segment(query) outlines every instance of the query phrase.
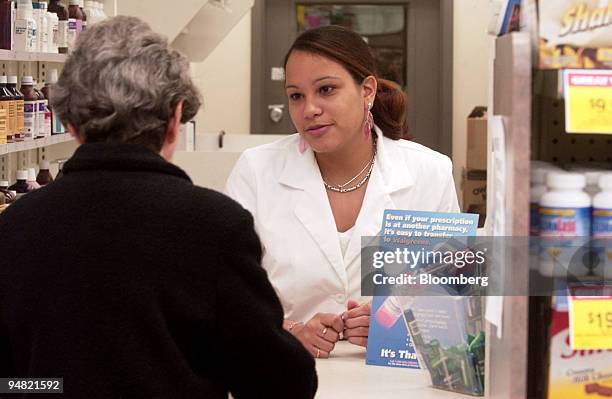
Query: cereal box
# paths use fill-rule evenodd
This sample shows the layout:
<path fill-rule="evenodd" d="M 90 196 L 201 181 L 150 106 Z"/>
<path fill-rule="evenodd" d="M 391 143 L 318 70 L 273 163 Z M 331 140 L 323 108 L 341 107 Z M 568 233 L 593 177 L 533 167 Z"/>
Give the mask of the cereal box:
<path fill-rule="evenodd" d="M 612 0 L 539 0 L 538 6 L 539 18 L 539 67 L 543 69 L 576 68 L 592 68 L 601 69 L 612 68 Z"/>

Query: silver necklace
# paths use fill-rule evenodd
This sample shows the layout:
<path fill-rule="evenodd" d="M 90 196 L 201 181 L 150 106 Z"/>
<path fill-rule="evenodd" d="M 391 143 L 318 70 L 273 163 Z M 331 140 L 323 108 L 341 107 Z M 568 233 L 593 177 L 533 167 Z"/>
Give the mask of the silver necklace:
<path fill-rule="evenodd" d="M 376 155 L 376 143 L 374 140 L 374 151 L 372 159 L 365 166 L 357 175 L 347 182 L 341 185 L 332 185 L 327 182 L 323 178 L 323 181 L 325 188 L 331 191 L 341 193 L 348 193 L 356 190 L 360 188 L 369 178 L 372 172 L 375 161 Z M 366 169 L 368 170 L 365 176 L 358 183 L 353 186 L 346 188 L 345 187 L 349 184 L 356 180 Z"/>

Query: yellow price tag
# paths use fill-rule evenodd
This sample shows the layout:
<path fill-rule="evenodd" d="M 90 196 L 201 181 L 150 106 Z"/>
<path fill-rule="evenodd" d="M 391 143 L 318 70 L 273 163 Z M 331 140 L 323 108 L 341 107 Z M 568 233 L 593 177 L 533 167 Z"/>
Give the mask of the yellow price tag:
<path fill-rule="evenodd" d="M 600 294 L 605 290 L 604 287 L 582 287 L 575 290 L 569 298 L 569 310 L 570 346 L 575 350 L 583 350 L 612 349 L 612 296 L 605 296 Z"/>
<path fill-rule="evenodd" d="M 581 70 L 569 69 L 564 71 L 565 116 L 566 120 L 566 129 L 567 133 L 598 134 L 612 134 L 612 70 Z"/>

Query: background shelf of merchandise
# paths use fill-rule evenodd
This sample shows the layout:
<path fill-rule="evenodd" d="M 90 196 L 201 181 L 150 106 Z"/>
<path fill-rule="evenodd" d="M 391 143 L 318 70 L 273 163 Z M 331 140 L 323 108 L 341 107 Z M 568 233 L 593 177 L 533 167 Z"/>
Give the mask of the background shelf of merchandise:
<path fill-rule="evenodd" d="M 13 153 L 41 148 L 56 144 L 62 143 L 74 140 L 74 139 L 69 133 L 60 134 L 54 135 L 50 137 L 41 138 L 29 141 L 14 143 L 0 145 L 0 156 Z"/>

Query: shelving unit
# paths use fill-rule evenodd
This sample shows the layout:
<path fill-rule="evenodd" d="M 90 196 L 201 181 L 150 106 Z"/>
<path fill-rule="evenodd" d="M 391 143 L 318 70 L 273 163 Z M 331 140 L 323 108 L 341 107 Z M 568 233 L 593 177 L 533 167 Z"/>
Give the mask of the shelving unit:
<path fill-rule="evenodd" d="M 8 154 L 17 153 L 23 151 L 38 149 L 52 145 L 57 144 L 73 141 L 75 139 L 68 133 L 63 134 L 59 134 L 49 137 L 41 138 L 29 141 L 0 145 L 0 156 Z"/>
<path fill-rule="evenodd" d="M 4 61 L 31 62 L 48 62 L 61 63 L 65 62 L 67 58 L 66 54 L 43 53 L 31 52 L 25 52 L 4 50 L 0 50 L 0 60 Z"/>
<path fill-rule="evenodd" d="M 494 198 L 503 198 L 505 206 L 501 214 L 503 230 L 499 236 L 529 236 L 529 213 L 530 163 L 532 159 L 558 163 L 575 162 L 612 162 L 612 135 L 578 135 L 565 133 L 564 100 L 559 84 L 562 71 L 534 71 L 531 59 L 531 44 L 527 33 L 513 33 L 496 39 L 493 78 L 492 114 L 501 116 L 504 125 L 505 181 L 503 191 L 496 192 L 493 173 L 488 174 L 488 187 L 494 187 L 487 195 Z M 539 375 L 537 360 L 529 351 L 530 345 L 533 350 L 538 344 L 532 328 L 539 315 L 530 313 L 533 298 L 522 296 L 507 296 L 503 298 L 501 339 L 496 336 L 497 328 L 489 324 L 487 328 L 487 363 L 486 367 L 488 399 L 532 399 L 534 394 L 529 389 L 546 383 L 546 379 Z M 529 260 L 526 251 L 516 251 L 506 255 L 507 261 L 492 265 L 491 275 L 503 275 L 504 292 L 521 292 L 516 288 L 529 286 Z"/>

